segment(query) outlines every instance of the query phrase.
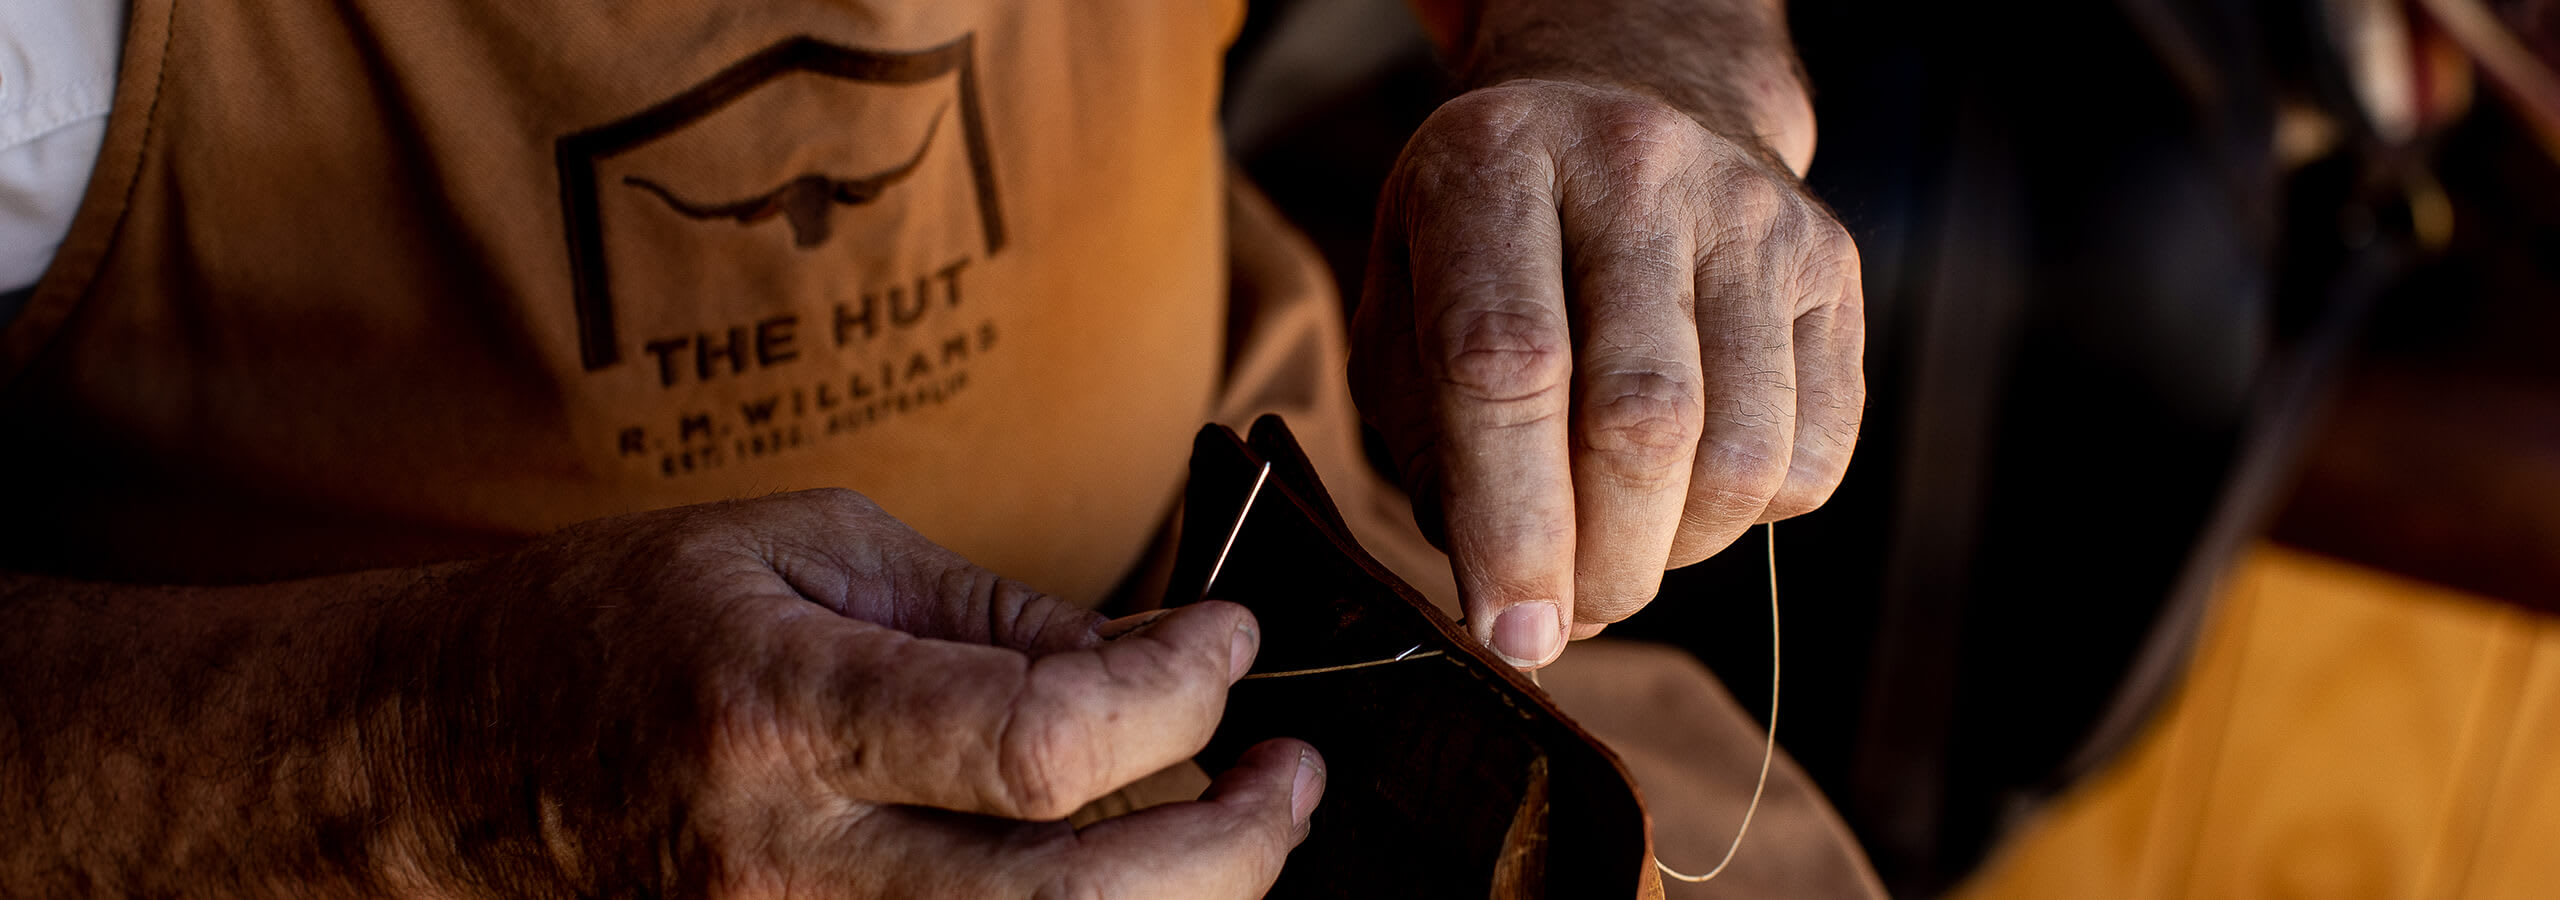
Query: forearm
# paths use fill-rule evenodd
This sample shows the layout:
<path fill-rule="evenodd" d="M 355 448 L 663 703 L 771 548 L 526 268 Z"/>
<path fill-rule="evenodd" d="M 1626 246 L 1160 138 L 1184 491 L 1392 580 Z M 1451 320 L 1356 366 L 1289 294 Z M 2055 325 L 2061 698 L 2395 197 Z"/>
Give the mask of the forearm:
<path fill-rule="evenodd" d="M 1756 142 L 1798 174 L 1810 161 L 1814 146 L 1814 123 L 1809 99 L 1787 35 L 1783 0 L 1411 0 L 1412 5 L 1457 64 L 1466 87 L 1479 87 L 1519 78 L 1548 78 L 1625 87 L 1654 95 L 1691 115 L 1710 130 L 1734 141 Z"/>
<path fill-rule="evenodd" d="M 410 575 L 375 573 L 285 585 L 235 588 L 166 588 L 87 584 L 0 575 L 0 695 L 8 707 L 0 738 L 0 893 L 207 896 L 253 893 L 438 893 L 463 873 L 432 870 L 422 850 L 450 840 L 460 824 L 423 813 L 452 805 L 423 794 L 444 778 L 407 770 L 429 761 L 411 750 L 431 725 L 419 711 L 435 677 L 427 659 L 380 656 L 385 632 L 423 639 L 441 627 L 415 618 L 396 601 Z"/>

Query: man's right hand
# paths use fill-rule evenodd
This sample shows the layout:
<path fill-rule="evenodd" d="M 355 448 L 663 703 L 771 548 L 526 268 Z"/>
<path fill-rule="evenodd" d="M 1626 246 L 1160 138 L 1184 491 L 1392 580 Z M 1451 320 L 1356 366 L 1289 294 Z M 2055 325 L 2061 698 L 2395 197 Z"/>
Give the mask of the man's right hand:
<path fill-rule="evenodd" d="M 334 614 L 369 606 L 356 670 L 299 676 L 353 678 L 355 685 L 307 684 L 323 716 L 302 716 L 289 685 L 248 698 L 279 744 L 200 771 L 92 772 L 101 788 L 122 777 L 177 805 L 240 804 L 230 831 L 187 850 L 147 841 L 120 853 L 103 880 L 158 894 L 133 865 L 175 873 L 209 863 L 204 849 L 238 842 L 214 873 L 246 880 L 161 886 L 218 893 L 312 880 L 405 893 L 531 895 L 741 894 L 834 897 L 1258 897 L 1271 885 L 1324 785 L 1313 748 L 1282 739 L 1255 746 L 1197 802 L 1163 805 L 1077 829 L 1058 821 L 1085 803 L 1198 752 L 1219 720 L 1227 687 L 1248 668 L 1259 638 L 1250 614 L 1233 604 L 1203 603 L 1138 620 L 1108 621 L 972 566 L 848 491 L 820 491 L 636 515 L 577 526 L 508 556 L 391 580 L 378 601 L 332 600 L 313 608 Z M 54 787 L 0 799 L 49 821 L 18 824 L 112 839 L 121 790 L 59 790 L 77 761 L 6 747 L 0 784 Z M 210 692 L 267 662 L 294 672 L 291 659 L 254 653 L 198 675 Z M 47 879 L 21 880 L 49 860 L 17 843 L 0 883 L 42 888 Z M 280 852 L 336 874 L 326 878 L 254 870 Z M 36 650 L 69 612 L 59 608 L 6 650 Z M 229 810 L 196 808 L 168 820 L 220 824 Z M 88 757 L 151 756 L 139 747 L 99 746 Z M 133 735 L 66 728 L 110 744 Z M 100 798 L 98 809 L 63 808 L 64 798 Z"/>

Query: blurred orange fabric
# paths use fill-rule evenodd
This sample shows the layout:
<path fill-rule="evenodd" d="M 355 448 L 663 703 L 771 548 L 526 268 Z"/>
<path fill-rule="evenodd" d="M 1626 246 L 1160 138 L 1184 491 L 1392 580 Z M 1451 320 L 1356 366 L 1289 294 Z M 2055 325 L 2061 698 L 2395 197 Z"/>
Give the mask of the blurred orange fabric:
<path fill-rule="evenodd" d="M 2560 893 L 2560 744 L 2560 621 L 2323 557 L 2267 546 L 2254 550 L 2233 573 L 2180 691 L 2145 737 L 2111 768 L 2050 807 L 1955 896 L 1970 900 L 2025 898 L 2527 898 Z"/>

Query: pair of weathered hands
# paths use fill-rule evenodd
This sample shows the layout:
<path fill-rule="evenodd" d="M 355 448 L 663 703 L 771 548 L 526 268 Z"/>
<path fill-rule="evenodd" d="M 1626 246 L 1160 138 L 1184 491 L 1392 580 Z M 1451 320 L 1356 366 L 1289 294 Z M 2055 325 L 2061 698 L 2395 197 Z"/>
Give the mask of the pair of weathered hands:
<path fill-rule="evenodd" d="M 552 631 L 595 636 L 571 671 L 518 673 L 519 684 L 599 685 L 600 696 L 526 702 L 524 721 L 635 723 L 626 732 L 537 734 L 524 759 L 573 769 L 610 760 L 582 820 L 604 819 L 625 792 L 682 827 L 627 835 L 669 844 L 589 847 L 567 832 L 550 842 L 578 882 L 615 881 L 597 860 L 674 860 L 671 871 L 736 887 L 880 896 L 1249 897 L 1267 890 L 1325 786 L 1321 756 L 1295 740 L 1259 745 L 1196 802 L 1152 808 L 1076 831 L 1054 819 L 1201 748 L 1258 645 L 1251 615 L 1227 603 L 1201 603 L 1139 623 L 1104 620 L 973 567 L 850 494 L 816 493 L 599 523 L 465 576 L 507 584 L 550 579 L 562 593 L 525 616 L 573 616 L 488 640 L 522 643 L 499 658 L 543 653 Z M 1436 501 L 1474 633 L 1520 665 L 1537 665 L 1648 602 L 1666 570 L 1718 551 L 1753 523 L 1808 511 L 1829 496 L 1850 454 L 1863 400 L 1858 262 L 1845 234 L 1775 161 L 1641 95 L 1534 80 L 1473 92 L 1439 110 L 1417 133 L 1389 184 L 1370 282 L 1356 325 L 1355 384 L 1365 415 L 1386 434 L 1424 508 Z M 580 602 L 597 594 L 623 597 L 607 609 Z"/>
<path fill-rule="evenodd" d="M 270 632 L 281 599 L 214 592 L 188 600 L 183 621 L 206 657 L 130 660 L 59 705 L 113 704 L 210 671 L 245 677 L 218 699 L 232 719 L 194 711 L 200 751 L 156 762 L 103 760 L 83 781 L 16 786 L 55 822 L 45 838 L 0 854 L 21 887 L 123 884 L 145 894 L 271 889 L 297 881 L 445 894 L 736 892 L 820 896 L 1248 897 L 1266 891 L 1324 789 L 1324 763 L 1313 747 L 1283 739 L 1257 746 L 1195 802 L 1153 807 L 1076 830 L 1060 821 L 1076 808 L 1202 748 L 1259 643 L 1250 614 L 1220 602 L 1112 622 L 971 566 L 851 493 L 836 490 L 665 511 L 580 525 L 502 558 L 309 586 L 297 633 Z M 1418 130 L 1388 186 L 1370 281 L 1356 324 L 1354 385 L 1365 414 L 1387 437 L 1422 508 L 1437 510 L 1475 635 L 1524 667 L 1648 602 L 1666 569 L 1716 552 L 1753 523 L 1810 510 L 1836 486 L 1852 447 L 1862 403 L 1859 267 L 1847 237 L 1768 150 L 1724 138 L 1648 95 L 1557 81 L 1513 80 L 1461 96 Z M 140 832 L 63 813 L 85 805 L 132 810 L 219 806 L 218 814 L 174 814 Z M 29 628 L 87 640 L 116 607 L 67 604 Z M 297 661 L 259 675 L 245 659 Z"/>

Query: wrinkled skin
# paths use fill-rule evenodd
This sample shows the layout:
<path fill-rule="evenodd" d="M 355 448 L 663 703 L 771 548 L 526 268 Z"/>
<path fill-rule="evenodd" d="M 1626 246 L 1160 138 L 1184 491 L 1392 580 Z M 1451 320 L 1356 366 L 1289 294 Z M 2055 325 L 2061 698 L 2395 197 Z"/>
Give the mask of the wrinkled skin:
<path fill-rule="evenodd" d="M 1244 608 L 1215 602 L 1114 622 L 990 574 L 914 533 L 859 495 L 836 489 L 661 511 L 582 524 L 494 560 L 249 588 L 15 595 L 0 644 L 53 646 L 50 657 L 11 656 L 10 683 L 53 685 L 8 700 L 11 765 L 0 772 L 0 884 L 30 895 L 418 894 L 439 896 L 1028 897 L 1244 898 L 1262 895 L 1297 842 L 1323 786 L 1322 760 L 1304 743 L 1276 739 L 1253 748 L 1200 797 L 1075 828 L 1060 820 L 1087 803 L 1199 751 L 1217 724 L 1229 685 L 1251 665 L 1259 634 Z"/>
<path fill-rule="evenodd" d="M 1113 623 L 975 567 L 915 534 L 852 492 L 820 491 L 601 522 L 441 582 L 439 591 L 490 581 L 593 596 L 606 602 L 544 604 L 577 617 L 488 637 L 501 646 L 558 628 L 567 641 L 492 658 L 542 660 L 551 684 L 581 684 L 595 692 L 513 707 L 535 717 L 507 730 L 571 739 L 526 747 L 538 768 L 571 775 L 554 783 L 590 786 L 673 816 L 628 823 L 592 840 L 571 832 L 551 842 L 576 884 L 612 874 L 598 849 L 665 847 L 672 866 L 641 876 L 721 895 L 859 897 L 1259 897 L 1302 832 L 1322 771 L 1311 747 L 1285 740 L 1256 747 L 1199 802 L 1157 807 L 1077 830 L 1057 820 L 1109 792 L 1198 752 L 1217 723 L 1228 685 L 1249 667 L 1258 639 L 1250 613 L 1224 602 L 1188 607 L 1142 621 Z M 543 723 L 633 723 L 632 731 L 546 731 Z M 1291 795 L 1302 766 L 1318 778 L 1297 806 Z"/>
<path fill-rule="evenodd" d="M 1382 432 L 1435 536 L 1451 554 L 1471 630 L 1518 666 L 1536 666 L 1652 600 L 1666 568 L 1695 563 L 1729 544 L 1749 526 L 1817 508 L 1840 483 L 1864 408 L 1862 298 L 1857 251 L 1846 232 L 1770 151 L 1723 137 L 1648 94 L 1612 87 L 1523 77 L 1467 93 L 1434 112 L 1410 141 L 1387 184 L 1366 288 L 1354 324 L 1353 387 L 1365 420 Z"/>

